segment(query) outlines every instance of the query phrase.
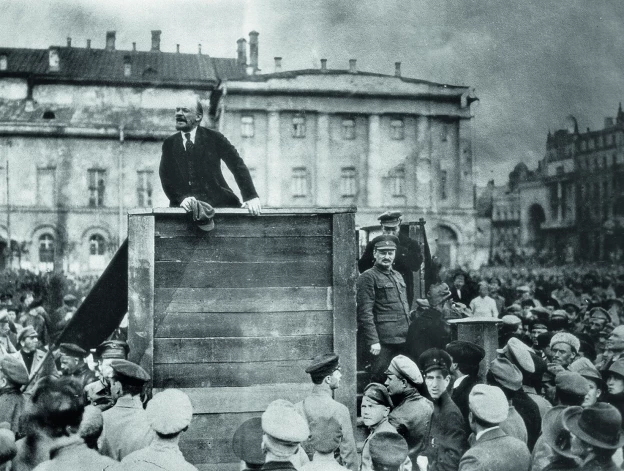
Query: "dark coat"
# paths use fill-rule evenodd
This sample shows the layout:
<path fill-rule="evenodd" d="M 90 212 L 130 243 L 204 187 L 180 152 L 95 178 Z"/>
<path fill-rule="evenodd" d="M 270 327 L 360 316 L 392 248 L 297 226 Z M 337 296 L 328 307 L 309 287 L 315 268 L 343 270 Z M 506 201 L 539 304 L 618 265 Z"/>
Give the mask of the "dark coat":
<path fill-rule="evenodd" d="M 375 266 L 361 274 L 357 281 L 357 315 L 358 327 L 368 346 L 378 343 L 385 344 L 399 344 L 405 342 L 409 323 L 409 309 L 406 297 L 405 284 L 400 274 L 394 270 L 384 272 Z"/>
<path fill-rule="evenodd" d="M 447 322 L 443 318 L 442 312 L 433 308 L 428 308 L 418 312 L 417 316 L 410 325 L 408 330 L 406 342 L 406 348 L 408 355 L 416 364 L 420 355 L 429 348 L 437 348 L 444 349 L 451 340 L 450 328 Z"/>
<path fill-rule="evenodd" d="M 458 387 L 451 391 L 451 397 L 453 401 L 457 406 L 462 414 L 464 420 L 466 432 L 467 432 L 468 436 L 471 432 L 468 421 L 469 407 L 469 395 L 474 385 L 478 384 L 479 382 L 478 378 L 470 375 L 464 378 Z"/>
<path fill-rule="evenodd" d="M 221 134 L 215 131 L 199 126 L 196 132 L 195 142 L 190 157 L 185 150 L 182 134 L 178 132 L 166 139 L 163 144 L 159 171 L 162 187 L 169 200 L 171 206 L 178 206 L 187 197 L 192 196 L 215 207 L 241 207 L 241 202 L 227 184 L 223 176 L 221 168 L 221 160 L 225 163 L 233 175 L 238 185 L 244 201 L 258 197 L 248 169 L 244 162 L 233 145 Z M 193 167 L 195 177 L 189 177 L 189 166 Z"/>
<path fill-rule="evenodd" d="M 10 425 L 10 429 L 15 433 L 19 433 L 19 423 L 25 404 L 25 398 L 19 388 L 20 387 L 8 386 L 7 387 L 0 389 L 0 422 L 8 422 Z"/>
<path fill-rule="evenodd" d="M 513 393 L 512 404 L 525 423 L 527 430 L 528 442 L 527 444 L 530 451 L 532 451 L 541 432 L 541 417 L 538 405 L 530 398 L 526 392 L 521 389 Z"/>
<path fill-rule="evenodd" d="M 459 409 L 452 400 L 446 391 L 438 400 L 434 402 L 434 409 L 430 423 L 429 431 L 426 440 L 426 447 L 422 454 L 428 457 L 429 463 L 428 471 L 456 471 L 461 457 L 468 446 L 463 417 Z"/>
<path fill-rule="evenodd" d="M 285 471 L 297 471 L 293 464 L 290 462 L 284 462 L 270 461 L 264 463 L 260 469 L 263 471 L 278 471 L 276 470 Z"/>
<path fill-rule="evenodd" d="M 469 306 L 472 299 L 471 293 L 469 287 L 466 285 L 463 286 L 459 294 L 457 289 L 452 285 L 450 287 L 452 301 L 457 302 L 465 304 L 463 305 Z"/>
<path fill-rule="evenodd" d="M 415 389 L 408 392 L 400 398 L 400 402 L 396 406 L 390 413 L 388 417 L 389 422 L 405 439 L 408 445 L 410 458 L 414 464 L 416 458 L 424 448 L 429 425 L 433 411 L 433 406 L 431 402 L 422 396 Z"/>
<path fill-rule="evenodd" d="M 466 453 L 462 456 L 459 466 L 459 471 L 497 471 L 501 470 L 510 471 L 528 471 L 530 464 L 531 456 L 526 445 L 519 440 L 505 434 L 499 427 L 485 432 Z"/>
<path fill-rule="evenodd" d="M 405 281 L 408 301 L 409 306 L 411 307 L 414 295 L 413 282 L 414 277 L 413 272 L 419 270 L 423 260 L 420 248 L 417 242 L 405 235 L 399 233 L 399 245 L 396 252 L 393 268 L 400 273 Z M 374 260 L 373 256 L 374 248 L 371 240 L 367 245 L 364 252 L 358 262 L 358 267 L 360 274 L 374 266 Z"/>

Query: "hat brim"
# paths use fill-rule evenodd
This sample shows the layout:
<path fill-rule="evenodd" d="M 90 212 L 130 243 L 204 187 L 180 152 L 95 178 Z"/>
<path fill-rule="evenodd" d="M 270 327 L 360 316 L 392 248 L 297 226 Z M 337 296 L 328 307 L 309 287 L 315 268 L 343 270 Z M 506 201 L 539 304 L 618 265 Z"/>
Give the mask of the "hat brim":
<path fill-rule="evenodd" d="M 562 416 L 563 424 L 571 433 L 584 442 L 602 449 L 616 449 L 624 446 L 624 434 L 620 432 L 619 440 L 614 444 L 610 444 L 603 442 L 588 434 L 579 427 L 579 422 L 583 409 L 580 407 L 572 407 L 564 411 Z"/>
<path fill-rule="evenodd" d="M 561 433 L 568 432 L 562 422 L 562 415 L 567 406 L 555 406 L 546 412 L 542 421 L 542 433 L 547 444 L 558 454 L 568 458 L 576 458 L 576 454 L 569 449 L 562 448 Z"/>
<path fill-rule="evenodd" d="M 199 229 L 200 229 L 203 231 L 208 232 L 212 231 L 215 227 L 215 224 L 213 219 L 210 219 L 208 223 L 200 225 L 198 225 Z"/>

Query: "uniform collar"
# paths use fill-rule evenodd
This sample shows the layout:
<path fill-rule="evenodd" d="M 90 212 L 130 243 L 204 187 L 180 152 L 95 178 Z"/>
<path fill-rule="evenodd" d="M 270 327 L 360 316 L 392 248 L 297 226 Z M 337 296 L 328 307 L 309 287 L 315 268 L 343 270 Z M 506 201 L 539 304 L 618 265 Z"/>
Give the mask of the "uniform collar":
<path fill-rule="evenodd" d="M 488 432 L 492 431 L 499 428 L 498 424 L 497 426 L 491 427 L 483 430 L 477 433 L 475 439 L 477 441 L 485 434 Z"/>

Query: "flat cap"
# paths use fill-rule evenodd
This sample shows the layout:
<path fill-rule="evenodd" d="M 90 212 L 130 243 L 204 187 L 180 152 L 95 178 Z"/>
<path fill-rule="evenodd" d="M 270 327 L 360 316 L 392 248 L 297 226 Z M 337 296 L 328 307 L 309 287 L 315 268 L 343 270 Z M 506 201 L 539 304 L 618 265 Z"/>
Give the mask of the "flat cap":
<path fill-rule="evenodd" d="M 522 386 L 523 375 L 519 368 L 508 359 L 504 357 L 498 357 L 490 363 L 490 369 L 489 371 L 495 379 L 497 383 L 504 388 L 514 391 L 519 390 Z"/>
<path fill-rule="evenodd" d="M 9 355 L 5 355 L 0 362 L 0 369 L 6 378 L 11 382 L 16 384 L 23 385 L 27 384 L 29 379 L 28 374 L 26 368 L 20 360 Z"/>
<path fill-rule="evenodd" d="M 596 369 L 593 363 L 588 358 L 584 357 L 578 357 L 567 367 L 567 371 L 578 372 L 582 369 L 591 368 Z"/>
<path fill-rule="evenodd" d="M 453 362 L 451 356 L 444 350 L 436 348 L 430 348 L 421 354 L 418 360 L 421 369 L 425 374 L 433 370 L 440 369 L 445 369 L 449 372 Z"/>
<path fill-rule="evenodd" d="M 247 463 L 254 465 L 262 465 L 265 461 L 265 456 L 262 450 L 262 438 L 263 432 L 260 417 L 254 417 L 242 423 L 236 430 L 232 439 L 232 450 L 237 457 Z"/>
<path fill-rule="evenodd" d="M 88 357 L 89 353 L 77 345 L 69 343 L 60 343 L 60 349 L 61 353 L 65 355 L 79 358 L 83 358 Z"/>
<path fill-rule="evenodd" d="M 563 391 L 579 396 L 584 396 L 589 392 L 590 386 L 588 380 L 578 373 L 568 371 L 564 371 L 557 374 L 555 378 L 555 385 L 558 390 Z"/>
<path fill-rule="evenodd" d="M 603 318 L 608 321 L 611 321 L 611 318 L 609 314 L 604 308 L 600 307 L 595 307 L 590 310 L 589 317 L 592 318 Z"/>
<path fill-rule="evenodd" d="M 149 381 L 150 377 L 148 373 L 140 366 L 134 363 L 127 360 L 121 359 L 113 359 L 110 364 L 110 366 L 118 376 L 124 377 L 132 381 L 145 382 Z"/>
<path fill-rule="evenodd" d="M 624 359 L 619 359 L 615 361 L 614 361 L 608 370 L 608 373 L 614 373 L 619 375 L 623 377 L 624 379 Z"/>
<path fill-rule="evenodd" d="M 402 213 L 397 211 L 387 211 L 380 215 L 378 219 L 382 225 L 386 226 L 395 227 L 399 225 L 402 217 Z"/>
<path fill-rule="evenodd" d="M 261 422 L 264 433 L 276 439 L 289 443 L 299 443 L 308 439 L 310 433 L 308 425 L 303 417 L 298 413 L 293 404 L 281 398 L 270 403 L 261 418 Z"/>
<path fill-rule="evenodd" d="M 516 288 L 516 291 L 521 292 L 527 292 L 527 293 L 531 291 L 530 287 L 527 285 L 523 285 Z"/>
<path fill-rule="evenodd" d="M 318 376 L 324 376 L 329 375 L 338 368 L 339 364 L 339 356 L 332 352 L 319 355 L 313 358 L 310 364 L 306 367 L 305 372 L 311 375 Z"/>
<path fill-rule="evenodd" d="M 514 337 L 511 337 L 503 349 L 497 349 L 497 353 L 501 354 L 510 360 L 522 370 L 532 374 L 535 370 L 535 366 L 532 358 L 530 354 L 531 352 L 529 347 L 520 340 Z"/>
<path fill-rule="evenodd" d="M 102 343 L 95 349 L 95 356 L 104 359 L 127 359 L 129 351 L 129 347 L 126 341 L 118 340 L 110 340 Z"/>
<path fill-rule="evenodd" d="M 512 304 L 506 308 L 506 312 L 511 313 L 517 312 L 518 313 L 522 311 L 522 309 L 521 305 L 517 304 Z"/>
<path fill-rule="evenodd" d="M 390 395 L 385 385 L 378 383 L 370 383 L 364 388 L 363 396 L 366 397 L 379 404 L 388 407 L 393 407 L 393 403 L 391 399 Z"/>
<path fill-rule="evenodd" d="M 30 337 L 38 337 L 38 335 L 35 329 L 31 326 L 27 326 L 19 333 L 17 339 L 18 343 L 22 341 L 24 339 Z"/>
<path fill-rule="evenodd" d="M 522 322 L 520 318 L 516 316 L 511 314 L 507 314 L 502 317 L 502 325 L 518 326 L 522 324 Z M 518 311 L 522 310 L 521 309 L 519 305 L 518 307 Z"/>
<path fill-rule="evenodd" d="M 509 403 L 504 393 L 499 387 L 482 384 L 477 384 L 472 389 L 469 395 L 469 408 L 475 416 L 484 421 L 493 424 L 498 424 L 506 420 L 509 412 Z"/>
<path fill-rule="evenodd" d="M 321 453 L 330 453 L 339 448 L 342 437 L 342 427 L 335 417 L 330 417 L 327 419 L 313 422 L 310 426 L 310 444 L 313 449 Z"/>
<path fill-rule="evenodd" d="M 471 342 L 456 340 L 447 344 L 445 349 L 451 356 L 454 362 L 474 365 L 478 365 L 485 356 L 485 350 L 480 346 Z"/>
<path fill-rule="evenodd" d="M 580 348 L 580 340 L 574 335 L 567 332 L 558 332 L 551 338 L 550 343 L 551 349 L 555 344 L 560 343 L 564 343 L 569 345 L 575 352 L 579 352 Z"/>
<path fill-rule="evenodd" d="M 544 321 L 548 321 L 550 317 L 550 312 L 547 308 L 543 307 L 535 307 L 530 309 L 530 312 L 534 315 L 539 319 Z"/>
<path fill-rule="evenodd" d="M 396 432 L 384 432 L 374 433 L 369 442 L 369 451 L 373 465 L 373 468 L 383 466 L 392 468 L 396 468 L 403 464 L 408 454 L 408 446 L 404 438 Z"/>
<path fill-rule="evenodd" d="M 71 294 L 67 294 L 63 297 L 63 301 L 67 304 L 71 304 L 76 302 L 77 300 L 76 296 L 75 296 Z"/>
<path fill-rule="evenodd" d="M 388 368 L 385 374 L 393 374 L 405 379 L 414 384 L 423 384 L 423 377 L 417 365 L 409 358 L 403 355 L 397 355 L 392 359 Z"/>
<path fill-rule="evenodd" d="M 152 429 L 156 432 L 163 435 L 170 435 L 181 432 L 190 424 L 193 414 L 193 408 L 189 397 L 183 392 L 177 389 L 167 389 L 156 394 L 148 403 L 146 410 Z"/>
<path fill-rule="evenodd" d="M 372 240 L 372 244 L 375 249 L 396 249 L 399 243 L 397 236 L 387 234 L 383 234 L 376 237 Z"/>
<path fill-rule="evenodd" d="M 556 309 L 558 310 L 554 310 L 551 314 L 551 319 L 556 318 L 562 318 L 567 319 L 567 313 L 565 310 L 561 309 Z"/>

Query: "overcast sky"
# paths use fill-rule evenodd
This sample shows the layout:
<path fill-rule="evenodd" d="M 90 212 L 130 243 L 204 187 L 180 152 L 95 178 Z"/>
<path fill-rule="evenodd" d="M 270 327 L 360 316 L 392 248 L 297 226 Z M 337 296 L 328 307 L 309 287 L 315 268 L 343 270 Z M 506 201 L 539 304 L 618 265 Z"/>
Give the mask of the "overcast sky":
<path fill-rule="evenodd" d="M 260 34 L 260 67 L 267 72 L 273 71 L 273 56 L 282 56 L 284 70 L 319 66 L 319 58 L 328 58 L 328 68 L 347 68 L 349 58 L 357 58 L 359 70 L 393 74 L 395 61 L 402 61 L 403 76 L 474 87 L 480 101 L 475 107 L 475 148 L 480 184 L 492 178 L 501 185 L 517 162 L 523 161 L 533 169 L 544 152 L 547 131 L 565 127 L 565 118 L 572 113 L 578 120 L 581 130 L 602 128 L 605 116 L 615 116 L 618 104 L 624 97 L 624 0 L 324 0 L 48 0 L 0 0 L 0 46 L 46 48 L 51 45 L 65 45 L 67 36 L 72 36 L 74 46 L 84 47 L 88 38 L 92 39 L 92 47 L 104 47 L 106 30 L 117 30 L 117 49 L 131 49 L 133 41 L 140 50 L 149 50 L 152 29 L 162 29 L 161 50 L 173 53 L 178 42 L 182 52 L 196 52 L 198 43 L 202 43 L 202 51 L 215 57 L 236 57 L 236 40 L 255 28 Z"/>

